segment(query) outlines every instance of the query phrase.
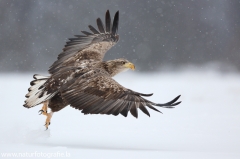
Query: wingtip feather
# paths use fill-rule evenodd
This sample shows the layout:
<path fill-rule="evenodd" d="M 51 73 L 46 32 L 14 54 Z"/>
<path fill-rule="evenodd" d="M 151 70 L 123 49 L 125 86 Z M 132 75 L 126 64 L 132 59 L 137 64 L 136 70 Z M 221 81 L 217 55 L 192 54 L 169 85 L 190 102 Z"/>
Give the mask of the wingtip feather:
<path fill-rule="evenodd" d="M 101 33 L 105 33 L 104 25 L 103 24 L 101 19 L 100 18 L 96 18 L 98 19 L 95 21 L 97 21 L 97 25 L 100 32 Z"/>
<path fill-rule="evenodd" d="M 89 29 L 95 34 L 100 34 L 93 26 L 89 25 L 88 24 Z"/>
<path fill-rule="evenodd" d="M 105 17 L 105 22 L 106 32 L 110 33 L 111 31 L 111 24 L 112 26 L 111 22 L 111 18 L 109 10 L 107 10 Z"/>
<path fill-rule="evenodd" d="M 119 16 L 119 12 L 118 10 L 115 14 L 113 22 L 112 33 L 112 34 L 116 35 L 118 30 Z"/>

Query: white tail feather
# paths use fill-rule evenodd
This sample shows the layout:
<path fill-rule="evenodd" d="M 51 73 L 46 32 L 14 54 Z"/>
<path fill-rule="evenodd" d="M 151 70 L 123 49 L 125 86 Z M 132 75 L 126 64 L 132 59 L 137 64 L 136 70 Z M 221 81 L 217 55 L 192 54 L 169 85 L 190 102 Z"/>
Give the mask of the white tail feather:
<path fill-rule="evenodd" d="M 44 92 L 44 84 L 48 79 L 50 77 L 38 75 L 34 75 L 33 77 L 35 80 L 31 82 L 31 86 L 32 85 L 28 90 L 29 90 L 29 93 L 26 94 L 27 99 L 25 101 L 24 107 L 25 107 L 29 108 L 37 105 L 40 104 L 45 101 L 49 99 L 55 95 L 55 93 L 53 94 L 47 94 L 47 92 Z M 40 88 L 41 87 L 43 88 Z"/>
<path fill-rule="evenodd" d="M 36 79 L 45 79 L 50 77 L 48 76 L 43 76 L 38 74 L 34 74 L 33 78 Z"/>

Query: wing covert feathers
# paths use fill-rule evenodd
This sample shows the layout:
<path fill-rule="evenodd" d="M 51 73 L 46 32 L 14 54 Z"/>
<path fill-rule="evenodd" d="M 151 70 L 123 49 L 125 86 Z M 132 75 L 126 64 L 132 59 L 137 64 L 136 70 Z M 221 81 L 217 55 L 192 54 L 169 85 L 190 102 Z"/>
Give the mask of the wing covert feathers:
<path fill-rule="evenodd" d="M 149 96 L 153 94 L 144 94 L 133 91 L 125 88 L 118 83 L 109 76 L 104 76 L 101 72 L 97 73 L 87 80 L 87 81 L 80 77 L 74 80 L 74 83 L 69 84 L 69 86 L 64 89 L 60 90 L 61 95 L 68 104 L 76 109 L 81 110 L 82 113 L 87 114 L 108 114 L 117 115 L 121 114 L 126 117 L 127 117 L 129 111 L 134 117 L 138 118 L 138 108 L 146 115 L 151 116 L 147 109 L 147 107 L 156 111 L 161 112 L 153 106 L 157 106 L 165 108 L 172 108 L 181 102 L 176 102 L 180 96 L 178 96 L 174 99 L 164 104 L 157 104 L 147 100 L 141 96 Z"/>

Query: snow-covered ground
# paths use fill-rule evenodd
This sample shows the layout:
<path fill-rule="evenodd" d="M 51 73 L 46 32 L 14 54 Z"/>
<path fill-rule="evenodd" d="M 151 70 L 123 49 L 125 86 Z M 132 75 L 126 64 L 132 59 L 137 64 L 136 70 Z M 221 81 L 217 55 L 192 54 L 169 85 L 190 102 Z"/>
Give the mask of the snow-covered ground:
<path fill-rule="evenodd" d="M 22 106 L 29 84 L 32 79 L 32 74 L 0 74 L 0 95 L 1 99 L 0 110 L 0 158 L 4 158 L 4 155 L 8 155 L 8 158 L 17 158 L 10 155 L 29 156 L 36 158 L 51 158 L 64 156 L 74 158 L 102 158 L 106 159 L 121 158 L 163 158 L 204 159 L 208 158 L 225 159 L 240 159 L 240 75 L 232 73 L 226 74 L 219 73 L 212 71 L 181 71 L 179 72 L 163 72 L 152 74 L 133 74 L 133 72 L 123 73 L 115 78 L 121 84 L 136 91 L 146 93 L 155 93 L 149 99 L 155 102 L 163 103 L 168 101 L 180 94 L 182 103 L 174 109 L 159 109 L 164 113 L 161 114 L 150 109 L 151 118 L 139 111 L 139 118 L 137 119 L 130 115 L 126 118 L 122 116 L 92 115 L 84 115 L 72 108 L 68 107 L 59 112 L 54 114 L 52 120 L 49 130 L 45 131 L 44 124 L 45 116 L 38 115 L 41 105 L 27 110 Z"/>

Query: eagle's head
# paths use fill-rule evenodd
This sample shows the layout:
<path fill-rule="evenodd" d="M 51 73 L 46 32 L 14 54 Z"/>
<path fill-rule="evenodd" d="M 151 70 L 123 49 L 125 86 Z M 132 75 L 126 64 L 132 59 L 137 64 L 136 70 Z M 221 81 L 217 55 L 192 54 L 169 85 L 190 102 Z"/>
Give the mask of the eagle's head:
<path fill-rule="evenodd" d="M 127 60 L 122 58 L 118 59 L 106 61 L 106 67 L 107 65 L 106 69 L 107 71 L 112 77 L 121 72 L 122 72 L 126 71 L 130 69 L 135 70 L 135 65 Z"/>

